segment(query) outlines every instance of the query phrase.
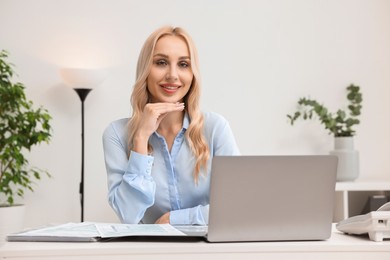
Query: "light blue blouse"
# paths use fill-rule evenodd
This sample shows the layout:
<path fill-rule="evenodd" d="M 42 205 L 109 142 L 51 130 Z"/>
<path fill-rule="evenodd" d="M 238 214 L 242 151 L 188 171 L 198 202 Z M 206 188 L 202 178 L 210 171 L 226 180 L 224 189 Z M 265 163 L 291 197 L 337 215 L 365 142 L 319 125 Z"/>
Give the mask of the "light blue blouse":
<path fill-rule="evenodd" d="M 128 158 L 127 133 L 127 127 L 128 119 L 123 119 L 112 122 L 105 130 L 103 136 L 103 143 L 108 182 L 108 199 L 109 203 L 123 223 L 153 223 L 166 212 L 170 212 L 170 224 L 197 224 L 204 225 L 208 223 L 208 219 L 211 160 L 209 160 L 206 172 L 201 171 L 198 184 L 194 182 L 193 173 L 195 162 L 195 158 L 184 135 L 189 125 L 189 118 L 186 113 L 183 122 L 183 127 L 176 137 L 170 153 L 164 138 L 156 132 L 152 134 L 149 141 L 153 148 L 153 154 L 149 156 L 140 154 L 132 151 Z M 226 119 L 215 113 L 204 113 L 204 134 L 209 146 L 211 157 L 218 155 L 239 155 L 239 150 L 230 127 Z"/>

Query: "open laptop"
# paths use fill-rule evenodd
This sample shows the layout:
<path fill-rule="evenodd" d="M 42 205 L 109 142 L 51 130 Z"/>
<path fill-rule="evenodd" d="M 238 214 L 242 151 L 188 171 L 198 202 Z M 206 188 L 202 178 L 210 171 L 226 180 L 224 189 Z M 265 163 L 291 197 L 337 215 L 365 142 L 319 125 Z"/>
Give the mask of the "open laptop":
<path fill-rule="evenodd" d="M 213 158 L 211 179 L 209 221 L 207 235 L 203 227 L 194 227 L 188 228 L 178 227 L 178 229 L 190 236 L 205 236 L 209 242 L 279 241 L 306 240 L 324 240 L 330 237 L 332 225 L 335 188 L 337 168 L 337 157 L 329 155 L 290 156 L 217 156 Z"/>

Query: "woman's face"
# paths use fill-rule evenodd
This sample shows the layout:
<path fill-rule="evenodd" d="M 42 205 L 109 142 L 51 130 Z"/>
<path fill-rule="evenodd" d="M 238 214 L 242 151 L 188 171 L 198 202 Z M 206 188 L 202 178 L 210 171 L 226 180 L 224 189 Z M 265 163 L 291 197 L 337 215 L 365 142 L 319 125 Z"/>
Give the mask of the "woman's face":
<path fill-rule="evenodd" d="M 182 102 L 184 97 L 189 91 L 193 78 L 189 49 L 184 39 L 177 36 L 164 36 L 158 40 L 155 47 L 153 55 L 153 61 L 149 75 L 147 79 L 147 87 L 151 96 L 151 102 L 155 103 L 158 102 L 169 102 L 171 103 Z"/>

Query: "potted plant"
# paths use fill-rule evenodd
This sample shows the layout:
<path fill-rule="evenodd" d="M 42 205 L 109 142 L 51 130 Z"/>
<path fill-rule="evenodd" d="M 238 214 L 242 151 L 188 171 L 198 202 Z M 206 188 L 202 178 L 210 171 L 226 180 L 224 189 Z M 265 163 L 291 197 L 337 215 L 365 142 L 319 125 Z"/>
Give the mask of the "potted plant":
<path fill-rule="evenodd" d="M 45 171 L 35 167 L 31 167 L 25 153 L 30 151 L 32 147 L 43 142 L 49 143 L 51 135 L 50 116 L 47 110 L 41 107 L 37 109 L 33 108 L 33 103 L 26 98 L 24 85 L 18 82 L 14 83 L 14 76 L 13 65 L 7 62 L 8 54 L 5 50 L 0 51 L 0 213 L 0 235 L 2 240 L 8 231 L 12 230 L 12 224 L 7 220 L 16 220 L 14 216 L 10 217 L 5 211 L 10 212 L 15 212 L 18 216 L 23 207 L 15 203 L 15 196 L 23 197 L 25 190 L 29 190 L 33 191 L 33 180 L 39 180 L 42 174 L 50 175 Z"/>
<path fill-rule="evenodd" d="M 326 107 L 315 100 L 308 98 L 300 98 L 298 102 L 298 109 L 293 115 L 287 115 L 291 124 L 294 125 L 295 121 L 299 119 L 307 120 L 318 119 L 324 126 L 327 131 L 335 137 L 335 149 L 330 153 L 338 156 L 339 160 L 338 167 L 338 181 L 347 181 L 356 179 L 359 174 L 359 158 L 358 153 L 353 146 L 353 138 L 356 133 L 354 127 L 360 123 L 359 116 L 361 115 L 362 103 L 362 95 L 360 91 L 360 87 L 352 84 L 347 87 L 347 99 L 349 103 L 347 107 L 347 110 L 339 109 L 334 113 L 330 112 Z"/>

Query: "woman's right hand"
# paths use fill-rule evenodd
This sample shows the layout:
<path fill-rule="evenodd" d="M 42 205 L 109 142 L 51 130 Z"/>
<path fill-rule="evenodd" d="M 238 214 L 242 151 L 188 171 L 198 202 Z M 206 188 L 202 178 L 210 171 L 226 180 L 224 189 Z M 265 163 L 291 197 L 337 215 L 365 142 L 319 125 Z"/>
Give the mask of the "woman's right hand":
<path fill-rule="evenodd" d="M 141 121 L 138 129 L 134 137 L 133 150 L 138 153 L 147 154 L 147 146 L 149 138 L 157 129 L 160 123 L 168 113 L 173 112 L 184 111 L 184 103 L 148 103 L 144 108 Z"/>

